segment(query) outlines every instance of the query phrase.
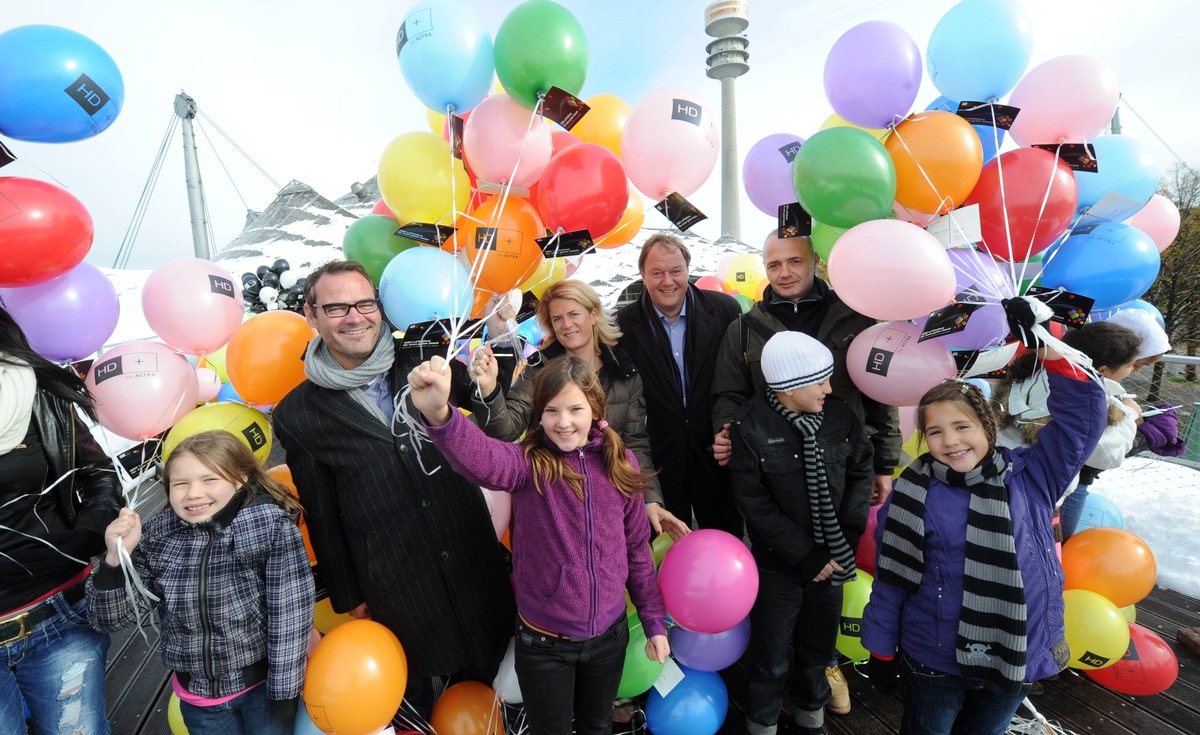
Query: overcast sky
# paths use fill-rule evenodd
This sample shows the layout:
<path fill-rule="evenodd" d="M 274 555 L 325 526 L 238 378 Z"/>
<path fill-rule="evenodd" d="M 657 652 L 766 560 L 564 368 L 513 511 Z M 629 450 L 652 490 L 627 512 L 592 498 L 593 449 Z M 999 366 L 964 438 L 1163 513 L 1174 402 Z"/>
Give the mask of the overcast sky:
<path fill-rule="evenodd" d="M 374 175 L 380 153 L 392 138 L 407 131 L 428 129 L 423 108 L 406 86 L 394 54 L 395 32 L 411 5 L 402 1 L 354 0 L 340 4 L 322 0 L 214 0 L 189 4 L 160 0 L 5 2 L 0 30 L 32 23 L 58 24 L 86 34 L 110 52 L 123 73 L 126 89 L 124 110 L 109 130 L 87 141 L 58 145 L 7 141 L 20 160 L 0 173 L 58 181 L 83 201 L 96 221 L 96 240 L 87 260 L 110 267 L 127 229 L 170 118 L 174 95 L 182 89 L 194 97 L 202 110 L 281 185 L 298 178 L 332 200 Z M 1116 71 L 1128 107 L 1122 109 L 1124 132 L 1151 142 L 1169 164 L 1175 157 L 1153 137 L 1150 127 L 1188 164 L 1200 165 L 1200 104 L 1192 90 L 1200 62 L 1200 8 L 1184 0 L 1044 0 L 1026 3 L 1036 26 L 1032 65 L 1061 54 L 1086 53 L 1104 60 Z M 906 29 L 923 51 L 937 20 L 954 3 L 939 0 L 750 0 L 750 72 L 738 80 L 739 161 L 756 141 L 772 132 L 811 136 L 832 111 L 823 93 L 822 72 L 827 53 L 842 32 L 865 20 L 891 20 Z M 704 0 L 562 0 L 588 33 L 591 59 L 583 97 L 611 92 L 633 105 L 646 93 L 660 86 L 680 86 L 698 93 L 716 113 L 720 100 L 720 84 L 705 77 Z M 210 138 L 199 132 L 200 164 L 219 248 L 241 231 L 247 206 L 260 211 L 274 198 L 275 189 L 210 126 L 200 122 Z M 179 136 L 177 132 L 129 265 L 146 268 L 192 252 Z M 694 229 L 709 239 L 719 236 L 720 194 L 717 174 L 691 199 L 712 218 Z M 773 222 L 742 198 L 742 237 L 749 242 L 761 241 Z M 509 0 L 467 0 L 493 32 L 516 2 Z M 926 78 L 916 104 L 920 110 L 938 94 Z M 647 225 L 666 225 L 654 211 L 647 213 Z"/>

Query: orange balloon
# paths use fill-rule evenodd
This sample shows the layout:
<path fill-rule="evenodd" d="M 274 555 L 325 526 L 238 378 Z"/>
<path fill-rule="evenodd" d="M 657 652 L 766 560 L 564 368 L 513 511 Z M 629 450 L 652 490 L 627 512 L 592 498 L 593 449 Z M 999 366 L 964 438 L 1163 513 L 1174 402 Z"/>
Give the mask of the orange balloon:
<path fill-rule="evenodd" d="M 502 714 L 495 693 L 490 687 L 476 681 L 463 681 L 448 687 L 435 704 L 430 721 L 433 731 L 441 735 L 504 735 L 505 731 Z"/>
<path fill-rule="evenodd" d="M 274 405 L 305 379 L 303 356 L 309 342 L 316 334 L 303 317 L 290 311 L 269 311 L 245 322 L 233 333 L 227 348 L 227 370 L 230 381 L 238 395 L 249 405 L 259 406 Z"/>
<path fill-rule="evenodd" d="M 599 94 L 587 99 L 590 109 L 570 131 L 574 135 L 582 142 L 602 145 L 620 158 L 621 152 L 621 138 L 631 109 L 628 103 L 615 95 L 607 94 Z"/>
<path fill-rule="evenodd" d="M 595 240 L 596 247 L 602 249 L 614 249 L 631 241 L 638 233 L 643 225 L 645 213 L 645 206 L 642 198 L 635 188 L 630 187 L 629 194 L 629 201 L 620 221 L 614 228 L 601 237 Z"/>
<path fill-rule="evenodd" d="M 1109 527 L 1095 527 L 1075 534 L 1063 547 L 1062 564 L 1065 576 L 1065 590 L 1082 589 L 1092 591 L 1106 598 L 1119 608 L 1138 603 L 1153 589 L 1157 574 L 1156 562 L 1152 551 L 1142 539 L 1127 530 Z"/>
<path fill-rule="evenodd" d="M 265 473 L 280 483 L 294 497 L 299 501 L 298 491 L 296 487 L 289 467 L 285 464 L 267 469 Z M 298 526 L 301 534 L 311 566 L 317 564 L 315 552 L 312 546 L 305 518 L 305 514 L 301 513 L 298 519 Z"/>
<path fill-rule="evenodd" d="M 455 234 L 459 242 L 465 241 L 465 251 L 472 266 L 476 287 L 499 293 L 508 291 L 523 282 L 533 274 L 543 258 L 542 251 L 534 239 L 543 236 L 543 223 L 535 208 L 525 199 L 509 196 L 504 209 L 500 210 L 501 197 L 495 197 L 484 203 L 471 213 L 472 220 Z"/>
<path fill-rule="evenodd" d="M 951 112 L 929 111 L 913 114 L 898 124 L 884 144 L 895 165 L 897 182 L 896 201 L 907 208 L 923 212 L 945 214 L 961 204 L 970 195 L 980 176 L 983 164 L 983 149 L 978 135 L 967 121 Z"/>
<path fill-rule="evenodd" d="M 332 735 L 366 735 L 377 732 L 389 723 L 401 704 L 407 681 L 407 663 L 403 648 L 394 635 L 384 625 L 368 620 L 351 620 L 332 630 L 318 644 L 309 659 L 303 693 L 304 701 L 309 715 L 315 725 L 323 731 Z"/>

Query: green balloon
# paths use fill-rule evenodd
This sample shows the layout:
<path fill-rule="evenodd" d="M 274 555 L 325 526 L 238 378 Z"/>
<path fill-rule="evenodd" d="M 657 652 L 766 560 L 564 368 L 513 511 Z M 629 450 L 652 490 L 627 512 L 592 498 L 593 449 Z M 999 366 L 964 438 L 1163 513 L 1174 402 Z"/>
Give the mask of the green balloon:
<path fill-rule="evenodd" d="M 656 568 L 660 565 L 668 550 L 673 546 L 674 540 L 669 534 L 662 533 L 651 541 L 651 551 L 653 560 Z"/>
<path fill-rule="evenodd" d="M 753 299 L 743 294 L 737 293 L 736 294 L 732 294 L 733 298 L 737 301 L 743 314 L 748 313 L 755 303 Z"/>
<path fill-rule="evenodd" d="M 847 228 L 836 227 L 814 220 L 812 221 L 811 240 L 815 251 L 822 261 L 828 262 L 833 248 L 839 238 L 845 233 Z"/>
<path fill-rule="evenodd" d="M 886 149 L 869 133 L 850 127 L 835 127 L 818 132 L 806 141 L 793 161 L 793 185 L 799 202 L 814 219 L 834 227 L 849 228 L 866 221 L 884 218 L 892 211 L 897 186 L 895 167 Z"/>
<path fill-rule="evenodd" d="M 385 268 L 395 255 L 413 247 L 420 247 L 420 243 L 394 234 L 399 227 L 398 221 L 385 215 L 368 215 L 355 220 L 343 235 L 343 252 L 346 259 L 361 263 L 376 286 Z"/>
<path fill-rule="evenodd" d="M 647 642 L 640 620 L 635 613 L 630 613 L 627 619 L 629 630 L 629 642 L 627 646 L 621 679 L 619 684 L 617 696 L 621 698 L 634 697 L 647 691 L 660 676 L 664 665 L 650 659 L 646 656 L 645 649 Z"/>
<path fill-rule="evenodd" d="M 495 37 L 494 60 L 496 74 L 506 93 L 519 104 L 529 109 L 535 109 L 540 95 L 544 95 L 552 85 L 578 96 L 586 78 L 589 58 L 588 43 L 582 27 L 572 13 L 562 6 L 549 0 L 528 0 L 513 9 L 503 21 Z"/>

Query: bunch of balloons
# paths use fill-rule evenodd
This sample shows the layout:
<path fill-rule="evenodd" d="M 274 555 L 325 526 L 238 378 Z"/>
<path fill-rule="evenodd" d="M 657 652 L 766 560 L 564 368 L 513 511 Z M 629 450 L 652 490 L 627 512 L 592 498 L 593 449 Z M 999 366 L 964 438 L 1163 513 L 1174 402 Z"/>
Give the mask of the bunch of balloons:
<path fill-rule="evenodd" d="M 303 314 L 305 276 L 300 276 L 290 269 L 289 261 L 281 258 L 274 261 L 271 266 L 263 265 L 258 267 L 255 272 L 244 272 L 241 277 L 241 293 L 246 305 L 246 310 L 252 313 L 280 310 Z"/>

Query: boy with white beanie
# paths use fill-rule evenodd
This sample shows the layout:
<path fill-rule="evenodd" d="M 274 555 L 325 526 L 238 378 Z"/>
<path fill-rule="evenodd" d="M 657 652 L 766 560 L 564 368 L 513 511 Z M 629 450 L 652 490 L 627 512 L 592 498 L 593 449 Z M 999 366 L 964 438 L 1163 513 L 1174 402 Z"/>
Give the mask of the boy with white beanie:
<path fill-rule="evenodd" d="M 872 448 L 860 423 L 846 404 L 830 395 L 834 358 L 828 347 L 802 332 L 785 331 L 774 334 L 763 348 L 761 367 L 769 390 L 748 400 L 735 414 L 730 430 L 732 453 L 730 465 L 733 496 L 744 516 L 759 572 L 759 593 L 752 610 L 748 665 L 746 725 L 750 735 L 774 735 L 781 710 L 788 667 L 788 642 L 795 642 L 796 656 L 792 699 L 794 720 L 801 733 L 824 734 L 824 706 L 831 696 L 825 669 L 834 653 L 842 608 L 842 585 L 855 579 L 854 554 L 866 526 L 873 479 Z"/>

